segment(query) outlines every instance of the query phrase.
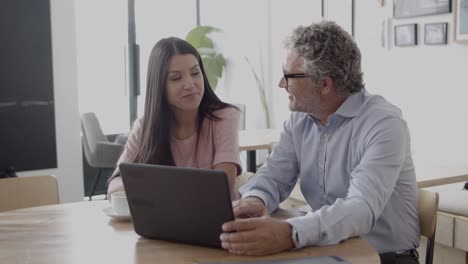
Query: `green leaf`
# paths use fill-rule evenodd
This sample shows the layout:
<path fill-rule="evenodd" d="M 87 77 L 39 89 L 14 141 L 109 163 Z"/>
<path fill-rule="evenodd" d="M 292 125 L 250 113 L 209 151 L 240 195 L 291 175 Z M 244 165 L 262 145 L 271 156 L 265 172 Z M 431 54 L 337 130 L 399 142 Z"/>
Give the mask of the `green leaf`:
<path fill-rule="evenodd" d="M 209 81 L 213 89 L 216 87 L 219 80 L 222 76 L 222 74 L 224 63 L 223 64 L 224 58 L 222 57 L 217 59 L 217 57 L 215 56 L 207 56 L 203 61 L 208 78 Z"/>
<path fill-rule="evenodd" d="M 219 32 L 222 30 L 209 26 L 197 26 L 188 33 L 186 37 L 186 40 L 194 46 L 197 50 L 200 48 L 212 48 L 214 47 L 214 43 L 211 39 L 207 37 L 208 34 L 212 32 Z"/>
<path fill-rule="evenodd" d="M 207 36 L 213 32 L 221 32 L 221 30 L 217 28 L 210 26 L 197 26 L 188 33 L 185 39 L 196 48 L 200 54 L 204 65 L 208 80 L 213 90 L 216 89 L 219 80 L 222 76 L 226 61 L 223 55 L 217 51 L 212 40 Z"/>
<path fill-rule="evenodd" d="M 216 66 L 212 68 L 214 74 L 220 78 L 222 77 L 223 70 L 224 66 L 226 63 L 224 56 L 221 54 L 219 53 L 217 54 L 211 58 L 209 58 L 213 61 L 211 62 Z"/>

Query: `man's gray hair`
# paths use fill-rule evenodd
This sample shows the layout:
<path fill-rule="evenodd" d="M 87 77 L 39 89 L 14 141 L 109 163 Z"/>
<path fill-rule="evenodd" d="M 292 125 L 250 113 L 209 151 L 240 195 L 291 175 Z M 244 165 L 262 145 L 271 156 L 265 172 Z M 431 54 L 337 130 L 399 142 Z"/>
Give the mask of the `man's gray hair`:
<path fill-rule="evenodd" d="M 335 23 L 330 21 L 323 21 L 306 27 L 300 26 L 294 30 L 292 34 L 286 39 L 285 47 L 297 53 L 304 60 L 303 69 L 306 73 L 311 75 L 314 83 L 326 77 L 330 77 L 334 82 L 337 93 L 346 96 L 359 91 L 363 88 L 363 74 L 361 70 L 361 54 L 359 49 L 350 35 Z"/>

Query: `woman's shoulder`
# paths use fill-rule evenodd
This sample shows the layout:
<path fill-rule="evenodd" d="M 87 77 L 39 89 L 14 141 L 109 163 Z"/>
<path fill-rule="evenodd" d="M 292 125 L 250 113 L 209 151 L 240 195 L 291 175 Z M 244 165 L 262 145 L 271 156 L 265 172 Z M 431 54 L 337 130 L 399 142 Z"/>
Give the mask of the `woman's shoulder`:
<path fill-rule="evenodd" d="M 133 128 L 136 129 L 140 129 L 142 127 L 143 123 L 143 117 L 139 117 L 141 118 L 137 118 L 133 123 Z"/>
<path fill-rule="evenodd" d="M 139 133 L 141 132 L 143 125 L 143 117 L 139 118 L 137 118 L 132 124 L 131 128 L 131 132 L 132 134 Z"/>
<path fill-rule="evenodd" d="M 221 131 L 221 132 L 233 130 L 233 131 L 237 131 L 238 129 L 240 117 L 240 113 L 238 109 L 234 107 L 225 107 L 227 108 L 220 109 L 213 112 L 213 115 L 220 119 L 216 120 L 209 120 L 208 122 L 212 124 L 215 131 Z"/>
<path fill-rule="evenodd" d="M 226 119 L 238 119 L 240 116 L 240 111 L 236 108 L 232 106 L 229 106 L 222 109 L 217 110 L 213 111 L 213 115 L 223 120 Z"/>

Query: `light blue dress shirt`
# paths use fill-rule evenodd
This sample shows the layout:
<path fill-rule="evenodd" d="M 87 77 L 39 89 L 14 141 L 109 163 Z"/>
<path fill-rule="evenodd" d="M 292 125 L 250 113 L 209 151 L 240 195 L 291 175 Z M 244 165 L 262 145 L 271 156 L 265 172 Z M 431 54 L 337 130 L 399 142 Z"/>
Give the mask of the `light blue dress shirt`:
<path fill-rule="evenodd" d="M 347 98 L 337 111 L 329 117 L 327 125 L 322 125 L 319 120 L 306 113 L 293 112 L 285 124 L 278 144 L 254 177 L 240 189 L 242 197 L 256 196 L 263 200 L 270 213 L 277 209 L 279 203 L 286 200 L 300 177 L 302 193 L 313 210 L 307 215 L 286 220 L 296 229 L 298 236 L 298 247 L 336 244 L 345 239 L 355 236 L 363 236 L 381 253 L 402 251 L 418 247 L 420 235 L 417 207 L 417 191 L 415 171 L 411 155 L 409 131 L 400 110 L 380 96 L 370 94 L 363 89 Z"/>

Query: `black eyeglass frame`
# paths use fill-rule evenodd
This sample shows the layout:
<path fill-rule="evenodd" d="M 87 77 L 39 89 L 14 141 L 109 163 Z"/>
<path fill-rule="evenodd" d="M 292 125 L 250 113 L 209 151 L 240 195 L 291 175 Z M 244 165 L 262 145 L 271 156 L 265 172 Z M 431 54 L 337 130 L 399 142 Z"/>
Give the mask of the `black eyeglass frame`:
<path fill-rule="evenodd" d="M 287 74 L 283 73 L 283 77 L 285 80 L 286 84 L 286 88 L 290 87 L 289 86 L 288 81 L 288 79 L 293 78 L 301 78 L 310 77 L 312 76 L 305 73 L 291 73 Z"/>

